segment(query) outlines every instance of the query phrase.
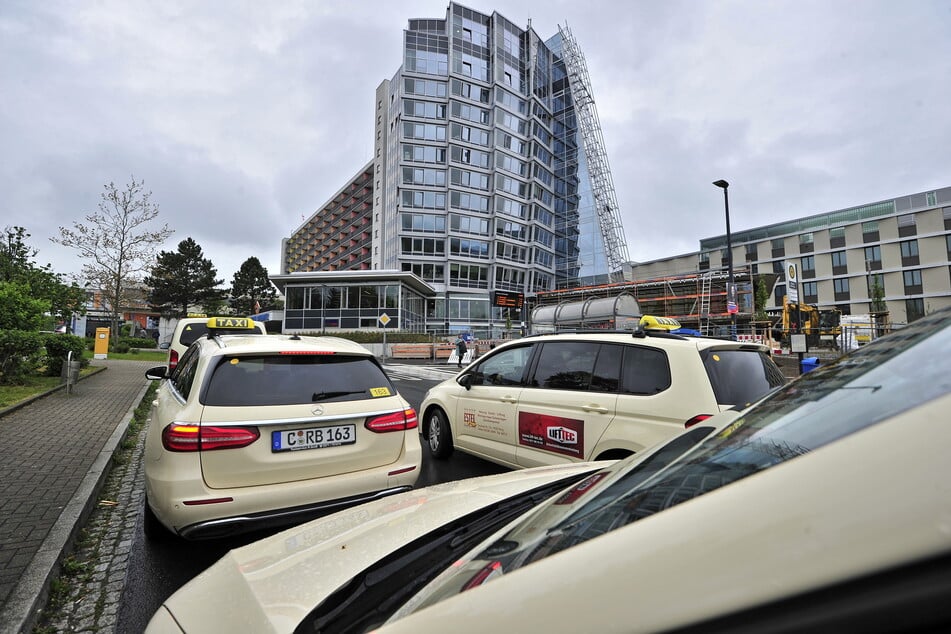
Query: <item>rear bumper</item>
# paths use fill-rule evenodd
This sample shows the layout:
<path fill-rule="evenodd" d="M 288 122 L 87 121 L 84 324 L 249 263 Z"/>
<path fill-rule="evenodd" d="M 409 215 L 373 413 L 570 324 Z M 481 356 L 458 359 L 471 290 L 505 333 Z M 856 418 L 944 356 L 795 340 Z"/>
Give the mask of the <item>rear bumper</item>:
<path fill-rule="evenodd" d="M 277 509 L 254 513 L 207 520 L 188 525 L 176 531 L 184 538 L 191 540 L 219 538 L 259 530 L 275 528 L 297 524 L 322 515 L 406 491 L 411 490 L 411 486 L 405 485 L 343 498 L 289 508 Z"/>

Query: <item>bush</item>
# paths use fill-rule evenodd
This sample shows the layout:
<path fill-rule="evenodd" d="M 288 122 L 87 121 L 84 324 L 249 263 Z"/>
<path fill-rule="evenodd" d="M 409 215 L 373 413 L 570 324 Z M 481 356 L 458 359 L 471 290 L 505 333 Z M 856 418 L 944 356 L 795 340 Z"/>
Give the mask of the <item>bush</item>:
<path fill-rule="evenodd" d="M 68 353 L 72 351 L 74 360 L 79 360 L 82 366 L 88 365 L 88 360 L 83 358 L 83 352 L 86 346 L 86 338 L 67 334 L 47 334 L 44 338 L 46 353 L 45 363 L 47 376 L 59 376 L 68 357 Z"/>
<path fill-rule="evenodd" d="M 40 333 L 10 329 L 8 330 L 0 330 L 0 383 L 9 385 L 21 383 L 25 377 L 34 373 L 42 365 L 43 349 L 43 337 Z"/>
<path fill-rule="evenodd" d="M 129 348 L 148 348 L 152 349 L 156 348 L 156 340 L 151 338 L 131 337 L 126 337 L 124 336 L 119 338 L 118 344 L 127 346 Z"/>

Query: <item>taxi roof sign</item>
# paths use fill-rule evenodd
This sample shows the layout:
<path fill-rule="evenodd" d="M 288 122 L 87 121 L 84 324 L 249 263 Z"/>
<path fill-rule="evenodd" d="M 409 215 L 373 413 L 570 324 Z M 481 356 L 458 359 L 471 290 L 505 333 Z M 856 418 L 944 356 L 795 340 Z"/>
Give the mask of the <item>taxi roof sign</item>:
<path fill-rule="evenodd" d="M 240 317 L 211 317 L 206 323 L 209 333 L 215 330 L 257 330 L 256 326 L 250 318 Z"/>
<path fill-rule="evenodd" d="M 675 319 L 667 317 L 649 315 L 645 315 L 641 317 L 639 324 L 643 328 L 649 330 L 660 330 L 671 331 L 681 328 L 681 324 Z"/>

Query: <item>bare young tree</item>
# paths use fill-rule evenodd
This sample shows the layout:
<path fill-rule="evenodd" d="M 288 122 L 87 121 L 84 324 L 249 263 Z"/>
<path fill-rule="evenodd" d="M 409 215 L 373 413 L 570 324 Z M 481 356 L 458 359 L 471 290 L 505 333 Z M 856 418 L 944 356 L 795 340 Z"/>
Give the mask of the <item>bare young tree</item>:
<path fill-rule="evenodd" d="M 134 178 L 122 190 L 111 182 L 105 186 L 98 206 L 99 212 L 85 215 L 85 223 L 73 222 L 73 228 L 59 227 L 60 238 L 50 238 L 54 242 L 77 250 L 83 262 L 82 274 L 90 283 L 101 289 L 103 301 L 111 316 L 113 338 L 119 335 L 119 320 L 123 306 L 127 304 L 130 290 L 154 264 L 156 253 L 159 247 L 173 232 L 166 224 L 156 230 L 148 227 L 159 215 L 159 206 L 151 202 L 151 192 L 144 189 L 144 181 L 136 182 Z"/>

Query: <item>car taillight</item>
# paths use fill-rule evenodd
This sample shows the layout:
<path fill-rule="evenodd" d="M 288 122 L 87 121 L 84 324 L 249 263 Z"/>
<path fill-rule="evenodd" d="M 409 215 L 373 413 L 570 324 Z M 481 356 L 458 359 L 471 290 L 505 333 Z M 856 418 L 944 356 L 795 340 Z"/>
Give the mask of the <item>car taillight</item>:
<path fill-rule="evenodd" d="M 226 427 L 204 426 L 174 423 L 165 427 L 162 433 L 163 446 L 170 451 L 184 452 L 201 451 L 244 447 L 256 441 L 260 435 L 257 427 Z"/>
<path fill-rule="evenodd" d="M 701 414 L 693 417 L 685 422 L 684 426 L 686 430 L 687 429 L 707 419 L 711 418 L 712 414 Z"/>
<path fill-rule="evenodd" d="M 494 561 L 489 563 L 472 577 L 463 587 L 461 591 L 463 592 L 484 584 L 493 578 L 501 576 L 502 572 L 502 566 L 500 561 Z"/>
<path fill-rule="evenodd" d="M 170 371 L 174 369 L 177 365 L 179 357 L 178 352 L 174 350 L 170 351 L 168 366 Z"/>
<path fill-rule="evenodd" d="M 395 431 L 403 431 L 416 428 L 418 424 L 418 420 L 416 412 L 412 407 L 405 410 L 382 415 L 367 419 L 365 426 L 368 430 L 379 433 Z"/>

